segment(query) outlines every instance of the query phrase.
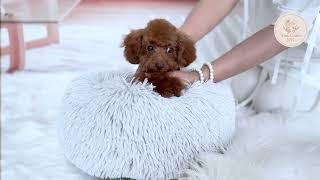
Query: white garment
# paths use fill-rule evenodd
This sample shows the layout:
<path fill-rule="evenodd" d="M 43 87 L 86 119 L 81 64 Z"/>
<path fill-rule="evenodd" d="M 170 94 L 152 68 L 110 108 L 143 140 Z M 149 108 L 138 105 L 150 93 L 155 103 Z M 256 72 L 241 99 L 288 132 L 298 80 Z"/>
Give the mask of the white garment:
<path fill-rule="evenodd" d="M 280 16 L 291 12 L 295 13 L 303 17 L 308 27 L 309 30 L 315 18 L 319 12 L 320 2 L 319 0 L 273 0 L 273 2 L 277 7 L 278 11 L 278 15 L 280 15 Z"/>
<path fill-rule="evenodd" d="M 248 0 L 248 27 L 247 31 L 250 35 L 250 33 L 254 33 L 267 26 L 271 24 L 274 24 L 278 17 L 285 14 L 292 13 L 302 16 L 307 24 L 308 30 L 310 30 L 315 19 L 320 10 L 320 0 L 272 0 L 274 1 L 268 0 Z"/>
<path fill-rule="evenodd" d="M 250 36 L 256 32 L 269 25 L 274 24 L 279 16 L 291 13 L 299 15 L 303 17 L 309 30 L 309 35 L 313 30 L 312 28 L 316 18 L 320 10 L 320 0 L 249 0 L 245 0 L 245 28 L 246 28 L 244 34 L 246 37 Z M 291 48 L 276 56 L 262 64 L 262 67 L 269 72 L 269 74 L 276 78 L 279 70 L 282 75 L 288 75 L 288 77 L 299 77 L 295 79 L 297 88 L 299 89 L 300 71 L 302 68 L 307 45 L 313 44 L 319 47 L 313 50 L 311 64 L 308 73 L 313 77 L 311 78 L 319 80 L 315 83 L 320 82 L 320 34 L 317 34 L 317 42 L 314 41 L 314 36 L 306 39 L 305 43 L 295 48 Z M 283 89 L 288 89 L 285 82 L 280 82 Z M 290 109 L 289 105 L 281 109 Z M 264 109 L 267 110 L 274 109 L 274 107 Z M 293 99 L 292 91 L 286 95 L 290 94 Z M 270 90 L 264 93 L 272 93 Z M 270 81 L 266 82 L 270 84 Z M 281 99 L 277 99 L 281 102 Z M 263 104 L 263 101 L 259 102 Z"/>

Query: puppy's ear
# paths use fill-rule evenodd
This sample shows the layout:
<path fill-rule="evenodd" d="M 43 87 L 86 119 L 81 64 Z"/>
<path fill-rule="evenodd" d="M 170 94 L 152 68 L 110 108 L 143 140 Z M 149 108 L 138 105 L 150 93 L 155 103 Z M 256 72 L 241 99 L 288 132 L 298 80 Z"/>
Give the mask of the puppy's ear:
<path fill-rule="evenodd" d="M 191 39 L 185 34 L 181 32 L 178 32 L 178 62 L 181 67 L 185 67 L 192 63 L 196 58 L 196 52 L 195 45 Z"/>
<path fill-rule="evenodd" d="M 125 48 L 124 53 L 124 55 L 128 62 L 129 62 L 132 64 L 139 64 L 139 56 L 142 45 L 142 39 L 144 32 L 144 30 L 142 29 L 137 29 L 139 30 L 134 30 L 132 31 L 125 37 L 121 46 Z"/>

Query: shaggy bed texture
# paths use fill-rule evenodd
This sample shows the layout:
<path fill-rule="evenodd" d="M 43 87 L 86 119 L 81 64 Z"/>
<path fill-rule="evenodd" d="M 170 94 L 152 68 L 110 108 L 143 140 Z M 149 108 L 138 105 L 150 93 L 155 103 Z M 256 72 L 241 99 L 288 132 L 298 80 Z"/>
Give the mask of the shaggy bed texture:
<path fill-rule="evenodd" d="M 210 81 L 204 84 L 196 83 L 187 89 L 181 97 L 165 98 L 154 92 L 152 85 L 146 82 L 142 83 L 132 83 L 134 72 L 128 73 L 118 72 L 95 72 L 82 75 L 71 82 L 67 89 L 63 100 L 62 111 L 59 126 L 61 143 L 69 160 L 79 168 L 91 175 L 104 178 L 119 178 L 123 177 L 135 179 L 166 179 L 177 178 L 200 152 L 210 152 L 219 151 L 228 145 L 234 134 L 235 124 L 235 103 L 230 86 L 220 83 L 214 84 Z"/>

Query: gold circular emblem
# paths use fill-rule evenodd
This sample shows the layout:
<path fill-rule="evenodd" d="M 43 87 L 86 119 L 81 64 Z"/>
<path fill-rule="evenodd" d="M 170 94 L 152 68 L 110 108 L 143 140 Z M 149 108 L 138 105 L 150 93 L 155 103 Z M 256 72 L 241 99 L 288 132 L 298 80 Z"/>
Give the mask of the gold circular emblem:
<path fill-rule="evenodd" d="M 294 47 L 298 46 L 304 42 L 306 38 L 307 34 L 308 31 L 307 26 L 303 18 L 303 17 L 293 14 L 286 14 L 288 15 L 281 16 L 278 18 L 275 24 L 274 29 L 274 33 L 276 38 L 278 42 L 285 46 L 290 47 Z"/>

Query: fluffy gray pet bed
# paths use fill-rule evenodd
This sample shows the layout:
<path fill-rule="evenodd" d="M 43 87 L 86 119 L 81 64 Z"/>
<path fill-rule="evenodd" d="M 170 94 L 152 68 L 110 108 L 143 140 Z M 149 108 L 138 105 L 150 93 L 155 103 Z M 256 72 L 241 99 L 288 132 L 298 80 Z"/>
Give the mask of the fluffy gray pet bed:
<path fill-rule="evenodd" d="M 210 82 L 203 84 L 195 83 L 180 97 L 164 98 L 152 91 L 152 85 L 145 83 L 131 83 L 132 74 L 105 72 L 100 72 L 83 75 L 73 80 L 67 89 L 62 104 L 62 117 L 59 124 L 60 140 L 67 158 L 76 166 L 90 175 L 105 178 L 117 178 L 124 177 L 136 179 L 165 179 L 176 178 L 185 170 L 196 155 L 200 152 L 216 151 L 228 142 L 233 135 L 235 126 L 235 107 L 231 89 L 227 86 L 221 83 L 214 84 Z"/>

